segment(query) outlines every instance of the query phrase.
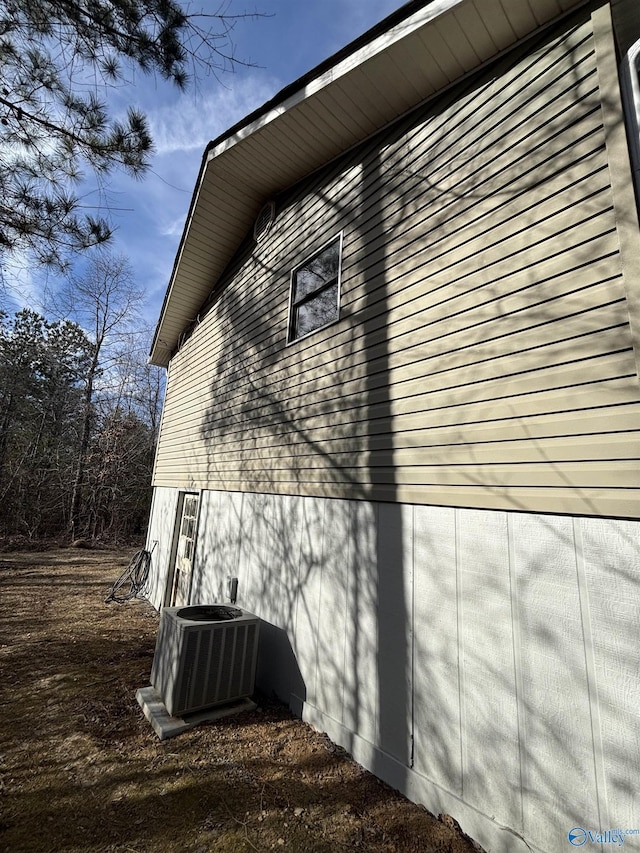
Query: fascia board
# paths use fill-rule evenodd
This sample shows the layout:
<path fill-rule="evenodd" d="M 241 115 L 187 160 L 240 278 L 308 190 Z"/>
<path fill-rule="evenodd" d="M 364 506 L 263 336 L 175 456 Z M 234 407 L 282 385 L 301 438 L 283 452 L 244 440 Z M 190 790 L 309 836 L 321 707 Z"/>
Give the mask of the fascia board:
<path fill-rule="evenodd" d="M 213 160 L 238 143 L 280 117 L 356 68 L 363 68 L 379 54 L 397 42 L 458 6 L 463 5 L 468 0 L 435 0 L 427 6 L 376 38 L 301 87 L 275 106 L 268 108 L 252 121 L 246 124 L 232 135 L 224 138 L 210 149 L 207 160 Z"/>

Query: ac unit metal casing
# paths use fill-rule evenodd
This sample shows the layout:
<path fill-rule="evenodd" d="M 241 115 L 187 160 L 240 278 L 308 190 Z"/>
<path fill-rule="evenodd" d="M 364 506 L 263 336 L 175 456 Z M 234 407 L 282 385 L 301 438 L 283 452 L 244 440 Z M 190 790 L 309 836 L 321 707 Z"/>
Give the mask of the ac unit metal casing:
<path fill-rule="evenodd" d="M 259 618 L 239 608 L 219 605 L 193 605 L 186 607 L 166 608 L 162 610 L 151 675 L 151 683 L 163 702 L 171 716 L 178 716 L 234 701 L 251 695 L 254 688 L 258 646 Z"/>

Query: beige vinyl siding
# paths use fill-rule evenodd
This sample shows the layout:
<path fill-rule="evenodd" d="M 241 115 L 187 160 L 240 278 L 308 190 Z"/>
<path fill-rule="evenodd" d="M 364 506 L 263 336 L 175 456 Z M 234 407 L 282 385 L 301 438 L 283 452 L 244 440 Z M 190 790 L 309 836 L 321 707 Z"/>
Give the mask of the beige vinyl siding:
<path fill-rule="evenodd" d="M 596 56 L 614 48 L 611 31 L 600 32 L 597 55 L 589 11 L 582 11 L 554 31 L 543 33 L 277 198 L 277 217 L 267 237 L 257 245 L 247 238 L 171 366 L 154 480 L 156 485 L 394 500 L 449 505 L 629 516 L 640 516 L 640 396 L 625 277 L 638 259 L 621 258 L 620 228 L 638 232 L 635 215 L 620 222 L 621 189 L 612 190 Z M 290 345 L 286 344 L 290 270 L 340 231 L 344 235 L 340 321 Z M 620 97 L 612 83 L 605 97 Z"/>
<path fill-rule="evenodd" d="M 400 281 L 392 290 L 396 278 L 405 275 L 408 283 L 414 285 L 417 272 L 425 279 L 430 273 L 427 261 L 437 270 L 442 266 L 440 256 L 444 250 L 439 244 L 445 239 L 447 230 L 456 228 L 461 248 L 455 260 L 456 281 L 460 276 L 460 266 L 471 253 L 470 274 L 476 276 L 484 272 L 474 259 L 474 246 L 468 246 L 469 233 L 476 235 L 476 243 L 484 243 L 498 227 L 496 254 L 500 257 L 504 235 L 499 229 L 502 222 L 495 222 L 496 208 L 500 211 L 500 200 L 505 194 L 516 195 L 529 190 L 524 208 L 520 210 L 511 207 L 503 212 L 504 222 L 521 213 L 521 231 L 532 223 L 525 213 L 542 202 L 529 174 L 534 166 L 541 163 L 543 186 L 539 192 L 543 194 L 565 192 L 564 207 L 575 206 L 574 174 L 565 174 L 548 189 L 547 175 L 549 154 L 545 149 L 547 138 L 543 136 L 537 151 L 533 150 L 532 141 L 524 128 L 525 143 L 518 157 L 511 156 L 511 185 L 508 176 L 501 175 L 500 183 L 495 183 L 484 207 L 468 198 L 461 199 L 457 210 L 450 209 L 457 199 L 451 195 L 431 201 L 425 197 L 423 181 L 419 178 L 410 189 L 420 194 L 420 206 L 409 223 L 403 213 L 412 202 L 411 194 L 404 185 L 415 169 L 421 168 L 427 156 L 433 165 L 430 174 L 434 174 L 440 159 L 449 160 L 448 148 L 442 158 L 435 159 L 433 151 L 434 137 L 431 121 L 420 139 L 416 133 L 412 139 L 412 146 L 421 145 L 418 153 L 409 158 L 402 143 L 386 151 L 385 170 L 395 169 L 399 176 L 394 185 L 394 196 L 385 200 L 385 225 L 395 225 L 401 231 L 398 237 L 388 231 L 384 250 L 391 268 L 387 274 L 388 282 L 375 274 L 380 273 L 380 262 L 375 262 L 381 251 L 377 253 L 371 239 L 371 195 L 380 193 L 379 181 L 374 181 L 373 191 L 370 187 L 359 188 L 358 181 L 367 162 L 353 166 L 332 190 L 334 197 L 358 191 L 358 231 L 351 230 L 349 244 L 345 249 L 349 254 L 345 259 L 345 278 L 350 274 L 354 279 L 343 305 L 343 314 L 350 309 L 352 300 L 366 293 L 370 302 L 374 301 L 376 287 L 381 288 L 383 300 L 405 300 L 407 295 L 401 291 L 405 283 Z M 302 229 L 330 228 L 326 206 L 319 204 L 301 211 L 296 209 L 280 225 L 285 241 L 275 240 L 270 252 L 259 261 L 270 267 L 274 262 L 285 276 L 290 267 L 296 264 L 308 249 Z M 229 313 L 228 306 L 221 306 L 226 321 L 243 322 L 244 303 L 251 299 L 262 299 L 262 311 L 247 321 L 244 333 L 258 357 L 262 355 L 261 343 L 273 344 L 272 333 L 265 320 L 281 323 L 286 306 L 280 298 L 270 299 L 271 294 L 263 294 L 263 283 L 248 276 L 243 283 L 246 289 L 235 310 Z M 578 159 L 593 153 L 594 145 L 600 146 L 601 158 L 589 157 L 586 168 L 587 179 L 591 178 L 590 172 L 599 166 L 607 173 L 597 100 L 578 126 L 565 134 L 571 142 L 570 157 Z M 555 67 L 562 57 L 562 52 L 557 50 L 525 69 L 535 77 L 548 70 L 547 63 Z M 483 92 L 467 105 L 467 111 L 475 116 L 479 107 L 491 106 L 491 96 Z M 222 323 L 219 335 L 210 341 L 211 352 L 222 349 L 228 353 L 228 343 Z M 430 221 L 437 220 L 435 231 L 427 232 L 422 210 L 430 214 Z M 564 152 L 557 152 L 553 168 L 566 169 Z M 587 143 L 577 142 L 575 135 L 589 133 Z M 533 259 L 530 252 L 520 265 L 531 266 Z M 383 305 L 380 310 L 382 327 L 387 323 Z M 447 114 L 435 117 L 440 124 L 447 123 Z M 454 245 L 446 247 L 450 258 L 458 247 Z M 456 120 L 461 119 L 461 108 L 459 102 L 456 106 Z M 444 267 L 444 285 L 452 284 Z M 517 268 L 507 256 L 504 262 L 518 272 Z M 279 316 L 269 312 L 269 304 L 274 304 Z M 353 253 L 361 244 L 364 248 L 355 258 Z M 494 171 L 483 176 L 485 182 L 494 176 Z M 582 205 L 580 215 L 588 215 L 586 205 Z M 517 99 L 512 109 L 517 118 L 518 103 Z M 562 113 L 565 106 L 561 103 L 554 108 Z M 428 248 L 432 250 L 427 260 L 423 251 Z M 341 222 L 336 215 L 334 219 L 336 229 Z M 591 70 L 592 85 L 595 86 L 595 73 Z M 598 130 L 600 134 L 595 143 L 592 137 Z M 586 112 L 578 106 L 580 119 Z M 450 169 L 453 175 L 459 174 L 454 166 Z M 389 221 L 398 213 L 398 222 Z M 526 169 L 521 165 L 526 156 Z M 608 174 L 604 175 L 608 188 Z M 273 347 L 279 348 L 279 339 Z M 551 239 L 557 235 L 552 230 Z M 528 245 L 525 235 L 524 248 Z"/>
<path fill-rule="evenodd" d="M 388 238 L 388 262 L 390 269 L 384 280 L 379 274 L 382 262 L 375 262 L 376 253 L 363 251 L 360 258 L 353 258 L 354 247 L 361 242 L 359 233 L 350 232 L 348 242 L 345 246 L 344 279 L 351 279 L 349 291 L 344 293 L 343 313 L 360 310 L 365 300 L 372 306 L 368 313 L 378 310 L 380 328 L 384 330 L 386 325 L 386 310 L 396 305 L 405 306 L 407 311 L 414 312 L 409 289 L 414 293 L 413 298 L 432 298 L 431 291 L 446 289 L 445 299 L 455 298 L 449 291 L 461 287 L 473 291 L 464 280 L 464 262 L 469 274 L 480 288 L 479 276 L 485 276 L 494 282 L 493 295 L 499 282 L 500 270 L 485 270 L 493 261 L 487 252 L 482 266 L 477 262 L 477 248 L 494 240 L 493 254 L 497 260 L 502 260 L 507 272 L 516 279 L 516 286 L 522 286 L 522 269 L 532 269 L 537 246 L 530 246 L 527 232 L 532 220 L 521 215 L 519 233 L 511 236 L 510 247 L 512 253 L 516 250 L 515 241 L 521 240 L 519 265 L 510 255 L 504 256 L 504 236 L 499 227 L 522 212 L 510 204 L 503 214 L 495 213 L 496 201 L 492 198 L 484 221 L 475 227 L 483 228 L 483 233 L 470 244 L 468 234 L 474 232 L 467 223 L 469 216 L 463 216 L 458 236 L 459 246 L 447 247 L 450 258 L 458 248 L 452 269 L 444 269 L 439 280 L 432 277 L 441 269 L 441 257 L 446 251 L 440 244 L 444 239 L 442 224 L 435 234 L 425 234 L 424 221 L 418 212 L 417 223 L 405 226 L 399 239 Z M 270 324 L 282 324 L 286 311 L 286 303 L 271 294 L 262 294 L 264 310 L 246 319 L 245 338 L 250 340 L 252 353 L 257 361 L 265 355 L 269 346 L 274 352 L 280 348 L 280 339 L 274 340 Z M 229 343 L 225 335 L 225 321 L 242 322 L 245 302 L 262 297 L 250 275 L 244 283 L 243 299 L 231 313 L 226 305 L 218 306 L 224 314 L 224 320 L 209 341 L 210 352 L 228 352 Z M 605 179 L 604 187 L 608 190 L 608 174 L 603 148 L 600 157 L 591 156 L 586 165 L 578 165 L 585 173 L 588 186 L 584 191 L 585 195 L 598 193 Z M 562 191 L 564 196 L 552 200 L 568 218 L 574 210 L 578 177 L 575 170 L 569 170 L 569 183 L 554 186 L 551 191 L 555 195 Z M 539 275 L 544 278 L 545 272 L 552 278 L 557 274 L 558 266 L 554 253 L 550 253 L 544 244 L 541 248 L 543 262 L 549 268 L 540 270 Z M 610 244 L 599 250 L 604 254 L 617 252 L 617 237 L 613 222 L 608 236 Z M 291 252 L 289 263 L 284 266 L 283 274 L 287 276 L 289 267 L 299 260 L 305 249 L 301 247 L 299 252 Z M 587 231 L 574 229 L 577 245 L 587 242 Z M 591 214 L 584 203 L 574 215 L 579 219 Z M 525 210 L 535 207 L 537 192 L 535 188 Z M 305 220 L 305 227 L 319 228 L 319 219 Z M 418 276 L 426 282 L 422 290 L 417 290 Z M 341 337 L 351 340 L 353 336 L 349 329 Z M 552 230 L 549 239 L 554 239 L 561 230 Z M 287 244 L 277 243 L 280 251 L 289 249 Z M 209 365 L 203 361 L 202 369 L 205 376 Z M 271 267 L 271 257 L 260 262 Z M 268 310 L 269 304 L 275 304 L 275 313 Z M 306 348 L 302 357 L 307 362 L 309 356 Z M 292 365 L 287 361 L 282 370 L 288 370 Z M 579 258 L 569 258 L 574 267 Z M 590 263 L 596 255 L 593 249 L 589 258 Z M 376 294 L 379 290 L 380 296 L 376 310 Z M 601 175 L 594 175 L 594 169 L 600 169 Z M 609 195 L 605 203 L 612 204 Z M 364 205 L 360 208 L 364 220 Z M 596 238 L 601 237 L 598 232 L 596 223 Z M 320 364 L 324 358 L 321 348 Z M 505 217 L 496 223 L 499 215 Z M 425 258 L 425 249 L 431 250 Z M 292 238 L 299 237 L 296 231 Z"/>

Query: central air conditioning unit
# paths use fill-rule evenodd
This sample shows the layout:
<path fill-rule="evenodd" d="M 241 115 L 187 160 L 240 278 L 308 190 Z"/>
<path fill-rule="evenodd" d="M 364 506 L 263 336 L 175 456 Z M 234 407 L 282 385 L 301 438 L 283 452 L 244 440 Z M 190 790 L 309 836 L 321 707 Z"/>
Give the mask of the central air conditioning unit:
<path fill-rule="evenodd" d="M 194 605 L 190 606 L 166 608 L 162 610 L 151 675 L 151 683 L 161 698 L 171 716 L 179 716 L 248 697 L 253 693 L 258 649 L 259 618 L 239 608 L 222 605 Z"/>

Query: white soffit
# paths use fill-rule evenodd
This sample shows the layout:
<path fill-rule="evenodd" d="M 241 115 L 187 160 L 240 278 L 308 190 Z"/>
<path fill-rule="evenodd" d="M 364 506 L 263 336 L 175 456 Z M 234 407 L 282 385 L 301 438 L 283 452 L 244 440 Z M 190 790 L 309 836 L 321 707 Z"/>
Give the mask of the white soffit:
<path fill-rule="evenodd" d="M 538 29 L 573 8 L 584 4 L 584 0 L 434 0 L 422 4 L 411 2 L 348 47 L 286 89 L 239 125 L 211 144 L 206 151 L 151 350 L 150 362 L 166 367 L 186 326 L 197 317 L 198 311 L 248 231 L 261 207 L 274 193 L 283 190 Z"/>

